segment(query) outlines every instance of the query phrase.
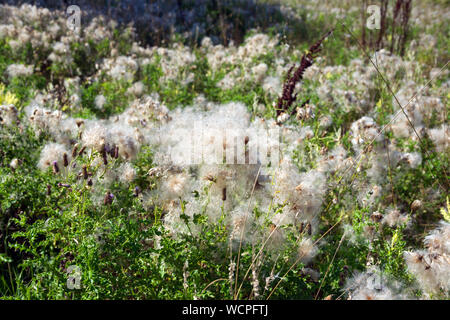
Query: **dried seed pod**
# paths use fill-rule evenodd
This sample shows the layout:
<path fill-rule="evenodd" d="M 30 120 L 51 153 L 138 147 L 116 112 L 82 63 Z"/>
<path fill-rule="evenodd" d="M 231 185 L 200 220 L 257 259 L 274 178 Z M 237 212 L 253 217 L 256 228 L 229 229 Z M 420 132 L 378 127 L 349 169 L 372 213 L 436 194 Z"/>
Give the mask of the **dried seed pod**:
<path fill-rule="evenodd" d="M 109 152 L 110 156 L 114 158 L 115 156 L 115 151 L 116 147 L 114 144 L 112 148 L 110 148 Z"/>
<path fill-rule="evenodd" d="M 80 145 L 76 144 L 75 144 L 72 150 L 72 158 L 75 158 L 77 156 L 78 146 Z"/>
<path fill-rule="evenodd" d="M 331 30 L 321 38 L 313 45 L 309 49 L 306 53 L 302 56 L 300 64 L 297 68 L 295 64 L 289 69 L 283 88 L 282 93 L 278 100 L 277 104 L 275 108 L 277 113 L 277 122 L 279 123 L 285 121 L 290 116 L 286 112 L 290 111 L 290 108 L 297 98 L 297 93 L 294 93 L 297 82 L 298 83 L 302 80 L 306 69 L 313 65 L 314 59 L 321 50 L 321 46 L 323 41 L 330 35 L 333 30 Z M 284 114 L 286 116 L 281 116 Z"/>
<path fill-rule="evenodd" d="M 112 150 L 114 149 L 110 147 L 109 143 L 107 143 L 105 144 L 103 149 L 106 154 L 110 154 L 111 150 Z"/>
<path fill-rule="evenodd" d="M 108 163 L 107 156 L 107 152 L 105 148 L 106 147 L 104 147 L 101 152 L 103 160 L 104 165 L 106 166 Z"/>
<path fill-rule="evenodd" d="M 343 270 L 344 271 L 340 272 L 339 277 L 340 281 L 339 279 L 339 285 L 342 286 L 343 286 L 347 277 L 349 270 L 348 266 L 346 265 L 343 266 Z"/>
<path fill-rule="evenodd" d="M 67 167 L 69 164 L 68 157 L 66 153 L 64 153 L 63 156 L 63 163 L 64 167 Z"/>
<path fill-rule="evenodd" d="M 343 286 L 345 282 L 346 273 L 345 272 L 341 272 L 339 275 L 339 283 L 338 281 L 339 286 Z"/>
<path fill-rule="evenodd" d="M 382 220 L 383 216 L 380 212 L 377 211 L 373 213 L 372 214 L 370 217 L 372 221 L 376 222 L 380 222 Z"/>
<path fill-rule="evenodd" d="M 84 152 L 86 148 L 86 146 L 83 146 L 78 154 L 78 156 L 81 156 Z"/>
<path fill-rule="evenodd" d="M 60 182 L 59 184 L 58 182 L 58 187 L 63 187 L 70 188 L 70 185 L 69 184 L 65 184 Z"/>
<path fill-rule="evenodd" d="M 204 177 L 204 181 L 205 180 L 213 182 L 216 182 L 217 180 L 212 174 L 208 174 L 208 175 Z"/>
<path fill-rule="evenodd" d="M 119 156 L 119 148 L 117 145 L 114 149 L 114 157 L 116 160 Z"/>
<path fill-rule="evenodd" d="M 299 233 L 303 233 L 304 229 L 304 222 L 301 222 L 299 229 Z"/>
<path fill-rule="evenodd" d="M 222 200 L 225 201 L 226 201 L 227 196 L 226 193 L 227 189 L 225 188 L 223 188 L 222 191 Z"/>
<path fill-rule="evenodd" d="M 413 201 L 411 205 L 411 210 L 414 211 L 422 207 L 422 203 L 421 201 L 416 199 L 416 200 Z"/>
<path fill-rule="evenodd" d="M 88 174 L 86 165 L 83 165 L 82 170 L 84 180 L 88 179 Z"/>
<path fill-rule="evenodd" d="M 55 160 L 52 164 L 53 171 L 55 174 L 59 173 L 60 169 L 59 171 L 59 168 L 58 164 Z"/>
<path fill-rule="evenodd" d="M 104 205 L 108 205 L 112 204 L 114 197 L 114 195 L 108 191 L 105 196 L 104 199 Z"/>
<path fill-rule="evenodd" d="M 110 203 L 110 201 L 109 192 L 107 192 L 104 198 L 104 205 L 106 205 Z"/>
<path fill-rule="evenodd" d="M 308 235 L 311 235 L 312 233 L 312 228 L 311 223 L 308 222 L 307 225 L 307 231 Z"/>

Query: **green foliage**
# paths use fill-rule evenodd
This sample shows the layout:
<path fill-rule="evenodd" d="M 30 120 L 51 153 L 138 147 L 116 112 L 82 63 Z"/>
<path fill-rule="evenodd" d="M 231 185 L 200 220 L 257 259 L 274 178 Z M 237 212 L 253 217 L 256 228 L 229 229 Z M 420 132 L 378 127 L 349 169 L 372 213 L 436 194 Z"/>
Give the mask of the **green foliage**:
<path fill-rule="evenodd" d="M 313 239 L 320 248 L 318 256 L 306 265 L 297 260 L 296 246 L 301 239 L 288 232 L 295 226 L 286 226 L 287 239 L 276 254 L 262 247 L 262 243 L 242 245 L 230 240 L 231 231 L 225 220 L 227 213 L 221 208 L 222 217 L 214 224 L 200 211 L 192 217 L 182 215 L 189 230 L 195 227 L 199 232 L 176 235 L 169 233 L 162 223 L 166 212 L 163 208 L 145 203 L 143 195 L 136 196 L 136 190 L 146 190 L 150 194 L 161 181 L 147 173 L 155 166 L 152 147 L 143 147 L 133 161 L 137 176 L 129 185 L 116 180 L 107 191 L 101 185 L 92 187 L 74 174 L 65 176 L 53 174 L 50 169 L 44 172 L 36 167 L 41 148 L 52 139 L 44 133 L 37 137 L 31 128 L 22 125 L 12 128 L 0 126 L 0 299 L 207 299 L 255 299 L 252 283 L 252 268 L 258 263 L 257 269 L 261 298 L 284 299 L 313 299 L 330 295 L 341 296 L 346 281 L 355 272 L 365 270 L 368 264 L 377 265 L 387 274 L 408 284 L 413 280 L 404 267 L 403 252 L 413 246 L 420 246 L 428 227 L 443 218 L 449 221 L 448 182 L 445 174 L 449 167 L 448 155 L 434 152 L 431 140 L 425 136 L 420 143 L 410 138 L 395 138 L 398 150 L 421 153 L 423 163 L 413 170 L 402 163 L 388 169 L 389 189 L 372 207 L 364 207 L 355 197 L 353 183 L 366 175 L 365 170 L 340 171 L 331 176 L 320 216 L 320 230 Z M 6 39 L 0 39 L 0 104 L 14 102 L 20 112 L 20 121 L 25 122 L 23 111 L 37 92 L 60 86 L 69 78 L 79 77 L 81 104 L 74 109 L 69 108 L 67 91 L 54 107 L 74 117 L 103 119 L 124 111 L 134 98 L 126 92 L 136 80 L 144 83 L 144 94 L 156 93 L 169 109 L 191 105 L 200 94 L 210 101 L 219 103 L 242 102 L 255 114 L 254 106 L 261 104 L 266 107 L 261 116 L 274 119 L 276 113 L 273 106 L 276 98 L 268 95 L 259 83 L 247 80 L 231 89 L 222 90 L 217 83 L 235 68 L 245 67 L 224 64 L 214 71 L 201 48 L 193 48 L 196 62 L 181 67 L 175 79 L 165 80 L 160 56 L 155 52 L 150 63 L 139 69 L 130 81 L 111 79 L 105 72 L 97 74 L 97 65 L 109 58 L 113 44 L 119 55 L 128 55 L 134 41 L 129 30 L 118 26 L 111 39 L 71 43 L 73 62 L 65 66 L 48 61 L 49 49 L 34 48 L 29 44 L 14 52 Z M 295 129 L 309 126 L 314 134 L 294 147 L 293 159 L 301 173 L 316 168 L 326 152 L 341 144 L 351 156 L 356 156 L 351 143 L 350 125 L 362 116 L 362 110 L 337 108 L 335 102 L 322 101 L 317 93 L 320 83 L 304 79 L 294 108 L 306 102 L 316 106 L 315 117 L 307 119 L 290 119 L 289 125 Z M 307 10 L 297 9 L 302 20 L 287 26 L 274 50 L 253 58 L 251 65 L 268 64 L 267 76 L 275 74 L 276 52 L 288 43 L 295 48 L 289 57 L 298 63 L 304 49 L 336 23 L 336 18 L 319 13 L 314 21 L 308 21 Z M 343 28 L 338 27 L 325 44 L 321 54 L 326 65 L 348 65 L 353 58 L 366 59 Z M 448 24 L 438 23 L 429 30 L 437 35 L 436 47 L 419 49 L 414 58 L 423 68 L 419 71 L 427 75 L 430 68 L 448 61 Z M 390 92 L 378 76 L 369 99 L 374 109 L 371 115 L 380 126 L 387 124 L 396 107 Z M 389 227 L 370 218 L 374 210 L 391 204 L 403 209 L 415 223 L 411 227 L 401 226 Z M 9 78 L 5 70 L 12 63 L 35 65 L 33 75 Z M 81 289 L 68 289 L 69 266 L 77 266 L 81 272 Z M 244 30 L 244 16 L 236 15 L 235 40 L 239 42 L 256 32 Z M 219 8 L 212 4 L 207 7 L 212 21 L 227 17 L 232 11 L 228 8 Z M 284 24 L 284 16 L 276 14 L 262 28 L 272 35 L 280 29 L 272 24 Z M 91 157 L 84 155 L 73 161 L 79 168 L 84 164 L 96 174 Z M 437 113 L 423 120 L 428 129 L 441 125 Z M 255 207 L 252 212 L 270 228 L 268 214 Z M 361 32 L 354 12 L 343 21 Z M 405 75 L 401 70 L 390 84 L 395 92 Z M 211 33 L 230 40 L 217 23 L 211 26 Z M 333 124 L 326 128 L 320 127 L 319 118 L 330 115 Z M 109 206 L 102 203 L 105 191 L 113 192 L 114 200 Z M 415 199 L 423 199 L 423 207 L 412 213 L 410 206 Z M 104 95 L 106 102 L 101 111 L 95 104 L 97 95 Z M 239 272 L 230 273 L 230 263 L 239 257 Z M 417 38 L 424 28 L 415 25 L 411 30 L 411 38 Z M 306 268 L 320 271 L 318 279 L 304 272 Z M 332 85 L 342 74 L 325 74 Z M 442 88 L 448 76 L 437 80 L 434 89 Z M 434 198 L 424 199 L 430 190 L 441 190 Z M 194 73 L 193 80 L 186 84 L 183 75 Z M 117 169 L 122 161 L 109 162 L 109 168 Z M 389 141 L 394 139 L 388 127 L 384 134 Z M 271 276 L 275 276 L 266 290 L 265 281 Z M 14 158 L 18 160 L 17 169 L 10 166 Z M 172 41 L 185 41 L 179 33 Z M 89 193 L 95 193 L 99 201 L 92 200 Z M 448 95 L 442 101 L 448 104 Z M 71 185 L 62 188 L 59 183 Z"/>

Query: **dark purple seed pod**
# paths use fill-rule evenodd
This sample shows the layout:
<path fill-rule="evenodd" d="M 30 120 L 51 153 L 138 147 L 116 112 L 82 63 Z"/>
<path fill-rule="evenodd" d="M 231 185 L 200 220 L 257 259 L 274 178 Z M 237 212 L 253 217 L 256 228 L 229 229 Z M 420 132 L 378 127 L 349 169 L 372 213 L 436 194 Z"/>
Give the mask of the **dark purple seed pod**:
<path fill-rule="evenodd" d="M 314 60 L 319 52 L 321 51 L 322 43 L 327 38 L 330 36 L 333 30 L 331 30 L 310 47 L 308 51 L 302 56 L 300 64 L 297 68 L 295 64 L 288 69 L 287 77 L 283 86 L 282 93 L 278 100 L 276 108 L 277 118 L 283 114 L 289 111 L 293 103 L 296 102 L 297 97 L 297 93 L 294 93 L 295 91 L 296 84 L 301 81 L 306 70 L 313 65 Z"/>
<path fill-rule="evenodd" d="M 64 153 L 63 156 L 63 163 L 64 167 L 67 167 L 69 164 L 68 157 L 66 153 Z"/>
<path fill-rule="evenodd" d="M 87 182 L 88 187 L 89 186 L 92 186 L 93 184 L 92 178 L 91 180 L 90 178 Z"/>
<path fill-rule="evenodd" d="M 110 154 L 111 150 L 111 148 L 109 144 L 110 143 L 106 143 L 104 147 L 104 151 L 106 154 Z"/>
<path fill-rule="evenodd" d="M 299 229 L 299 232 L 302 233 L 303 233 L 304 227 L 304 222 L 301 222 Z"/>
<path fill-rule="evenodd" d="M 225 201 L 226 201 L 227 196 L 226 193 L 227 189 L 225 188 L 223 188 L 222 191 L 222 200 Z"/>
<path fill-rule="evenodd" d="M 116 160 L 119 156 L 119 148 L 117 145 L 114 149 L 114 157 Z"/>
<path fill-rule="evenodd" d="M 58 187 L 63 187 L 70 188 L 70 184 L 58 183 Z"/>
<path fill-rule="evenodd" d="M 311 235 L 312 233 L 312 228 L 311 223 L 308 222 L 307 227 L 307 231 L 308 235 Z"/>
<path fill-rule="evenodd" d="M 137 185 L 134 189 L 134 196 L 136 197 L 140 194 L 141 190 Z"/>
<path fill-rule="evenodd" d="M 108 164 L 107 155 L 106 151 L 103 149 L 102 154 L 103 161 L 104 165 L 107 165 Z"/>
<path fill-rule="evenodd" d="M 83 146 L 79 153 L 78 152 L 78 156 L 81 156 L 84 152 L 86 148 L 86 146 Z"/>
<path fill-rule="evenodd" d="M 113 194 L 108 191 L 105 196 L 104 199 L 104 205 L 109 205 L 113 202 L 114 196 Z"/>
<path fill-rule="evenodd" d="M 47 195 L 51 195 L 51 185 L 47 185 Z"/>
<path fill-rule="evenodd" d="M 60 169 L 59 171 L 59 167 L 57 161 L 54 161 L 52 164 L 53 171 L 55 174 L 59 173 Z"/>
<path fill-rule="evenodd" d="M 109 153 L 109 155 L 114 158 L 115 152 L 115 150 L 116 146 L 114 145 L 110 148 Z"/>
<path fill-rule="evenodd" d="M 73 146 L 72 154 L 72 158 L 75 158 L 77 155 L 78 148 L 78 144 L 75 144 L 74 148 Z"/>
<path fill-rule="evenodd" d="M 88 174 L 86 165 L 83 165 L 82 169 L 83 177 L 85 180 L 88 179 Z"/>

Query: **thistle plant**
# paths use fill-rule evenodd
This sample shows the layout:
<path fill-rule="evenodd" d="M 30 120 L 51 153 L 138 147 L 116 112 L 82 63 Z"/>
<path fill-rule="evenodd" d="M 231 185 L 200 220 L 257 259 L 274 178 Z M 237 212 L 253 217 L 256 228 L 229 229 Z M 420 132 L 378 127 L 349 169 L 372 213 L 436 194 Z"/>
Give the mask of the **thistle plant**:
<path fill-rule="evenodd" d="M 282 1 L 282 5 L 257 1 L 132 1 L 131 11 L 114 2 L 78 1 L 83 18 L 77 33 L 68 26 L 66 8 L 57 3 L 50 7 L 29 5 L 0 5 L 0 297 L 6 299 L 449 299 L 448 159 L 450 136 L 447 111 L 449 86 L 446 9 L 440 2 L 381 1 L 380 30 L 369 30 L 361 20 L 361 1 Z M 356 36 L 365 34 L 365 44 Z"/>

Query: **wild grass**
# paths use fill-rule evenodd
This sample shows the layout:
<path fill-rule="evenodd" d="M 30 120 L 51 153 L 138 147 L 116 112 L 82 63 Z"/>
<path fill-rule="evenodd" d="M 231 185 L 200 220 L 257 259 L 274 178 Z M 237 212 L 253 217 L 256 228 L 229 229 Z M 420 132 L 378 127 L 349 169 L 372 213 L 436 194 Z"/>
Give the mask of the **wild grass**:
<path fill-rule="evenodd" d="M 417 98 L 426 95 L 440 98 L 446 111 L 448 103 L 448 55 L 445 23 L 439 20 L 428 28 L 412 20 L 406 1 L 397 1 L 403 8 L 403 21 L 391 19 L 387 14 L 391 1 L 381 1 L 386 7 L 383 28 L 377 33 L 361 28 L 360 11 L 351 11 L 351 4 L 341 7 L 349 12 L 347 16 L 311 10 L 311 6 L 291 6 L 289 20 L 277 4 L 213 1 L 207 8 L 204 19 L 214 19 L 203 33 L 226 45 L 220 50 L 229 50 L 236 43 L 236 52 L 255 34 L 264 33 L 279 40 L 271 51 L 254 56 L 249 62 L 223 63 L 216 68 L 211 65 L 199 35 L 182 36 L 190 22 L 178 13 L 174 23 L 181 27 L 167 38 L 164 27 L 149 32 L 136 15 L 136 29 L 118 25 L 109 36 L 99 41 L 88 38 L 70 44 L 72 60 L 67 64 L 47 59 L 52 49 L 43 46 L 36 50 L 29 43 L 13 50 L 10 37 L 0 38 L 0 105 L 13 104 L 18 113 L 12 126 L 0 119 L 0 295 L 4 299 L 341 299 L 351 297 L 353 276 L 374 266 L 401 283 L 408 298 L 447 298 L 445 289 L 428 296 L 406 265 L 404 251 L 422 247 L 425 236 L 443 219 L 448 219 L 448 153 L 437 151 L 435 138 L 422 133 L 445 125 L 449 114 L 433 114 L 424 120 L 423 128 L 417 128 L 409 111 Z M 166 224 L 171 206 L 156 199 L 162 196 L 161 186 L 175 168 L 162 169 L 156 158 L 157 148 L 151 145 L 143 145 L 133 158 L 113 157 L 103 145 L 101 150 L 80 152 L 83 131 L 70 137 L 68 144 L 78 148 L 67 164 L 59 164 L 57 175 L 50 167 L 44 170 L 37 167 L 44 145 L 57 140 L 52 131 L 31 127 L 25 109 L 39 94 L 50 98 L 45 107 L 63 112 L 77 121 L 111 121 L 142 96 L 154 94 L 168 109 L 163 121 L 199 102 L 199 97 L 218 105 L 239 101 L 247 107 L 252 120 L 277 121 L 283 110 L 291 116 L 277 124 L 280 128 L 309 129 L 300 143 L 292 142 L 292 160 L 298 173 L 320 170 L 324 162 L 335 160 L 333 150 L 341 146 L 347 155 L 343 166 L 328 173 L 322 202 L 309 222 L 277 225 L 272 218 L 288 211 L 290 204 L 273 200 L 264 208 L 255 203 L 263 168 L 259 165 L 250 184 L 249 198 L 242 200 L 244 219 L 237 240 L 230 237 L 233 229 L 229 221 L 226 199 L 215 203 L 216 221 L 205 212 L 213 199 L 214 178 L 191 193 L 194 200 L 205 202 L 191 215 L 189 203 L 179 198 L 180 216 L 188 232 L 177 234 Z M 131 79 L 111 76 L 109 68 L 99 69 L 98 65 L 112 57 L 112 49 L 119 56 L 133 57 L 134 40 L 176 52 L 184 45 L 196 60 L 179 66 L 174 78 L 167 72 L 167 51 L 154 51 L 150 62 L 130 71 Z M 341 97 L 324 98 L 319 89 L 325 82 L 336 93 L 343 78 L 350 76 L 355 59 L 359 59 L 365 69 L 373 68 L 372 88 L 367 89 L 367 97 L 349 80 Z M 252 74 L 254 65 L 266 64 L 265 76 L 277 75 L 276 65 L 281 57 L 283 68 L 300 62 L 300 66 L 286 81 L 277 94 L 272 94 Z M 383 47 L 402 56 L 406 64 L 419 66 L 391 74 L 388 66 L 379 64 L 375 51 Z M 355 123 L 365 116 L 373 118 L 378 126 L 376 136 L 355 145 Z M 33 66 L 33 75 L 9 77 L 5 70 L 13 63 Z M 122 172 L 125 164 L 135 169 L 133 179 L 114 178 L 108 183 L 99 182 L 111 172 Z M 81 289 L 69 289 L 69 265 L 81 269 Z M 400 116 L 405 116 L 411 136 L 398 137 L 392 128 Z M 397 93 L 407 84 L 407 80 L 414 80 L 419 86 L 404 104 Z M 412 168 L 405 159 L 396 161 L 396 153 L 420 153 L 421 163 Z M 397 209 L 410 222 L 388 225 L 383 218 Z M 235 86 L 223 89 L 219 82 L 233 71 L 239 71 Z M 386 158 L 379 181 L 371 180 L 369 168 Z M 420 46 L 420 34 L 435 34 L 436 46 L 432 48 Z M 119 9 L 106 8 L 112 14 L 104 19 L 123 18 Z M 137 82 L 143 83 L 143 92 L 138 94 L 128 91 Z M 383 192 L 372 201 L 370 192 L 382 186 Z M 251 232 L 263 235 L 250 242 L 245 240 Z M 258 13 L 254 20 L 247 21 L 246 11 Z M 192 2 L 186 2 L 179 10 L 193 10 Z M 335 28 L 326 41 L 318 35 Z M 326 71 L 327 66 L 340 66 L 350 69 Z M 272 250 L 278 234 L 283 234 L 283 241 Z M 67 85 L 65 80 L 77 78 L 80 85 Z M 345 102 L 351 91 L 359 102 Z M 104 96 L 105 102 L 99 109 L 95 98 Z M 307 238 L 311 249 L 298 250 Z M 188 173 L 196 178 L 199 168 L 189 168 Z M 278 176 L 272 175 L 266 185 L 273 186 Z M 368 32 L 373 42 L 364 40 L 363 32 Z M 307 68 L 320 76 L 305 76 Z M 332 119 L 327 127 L 320 121 L 325 118 Z M 314 251 L 315 257 L 306 260 L 309 250 Z M 297 111 L 315 107 L 310 114 Z M 323 6 L 338 6 L 328 0 Z M 361 106 L 362 95 L 369 107 Z M 438 72 L 428 76 L 434 67 Z M 185 81 L 192 72 L 192 81 Z M 205 103 L 203 109 L 213 108 Z"/>

